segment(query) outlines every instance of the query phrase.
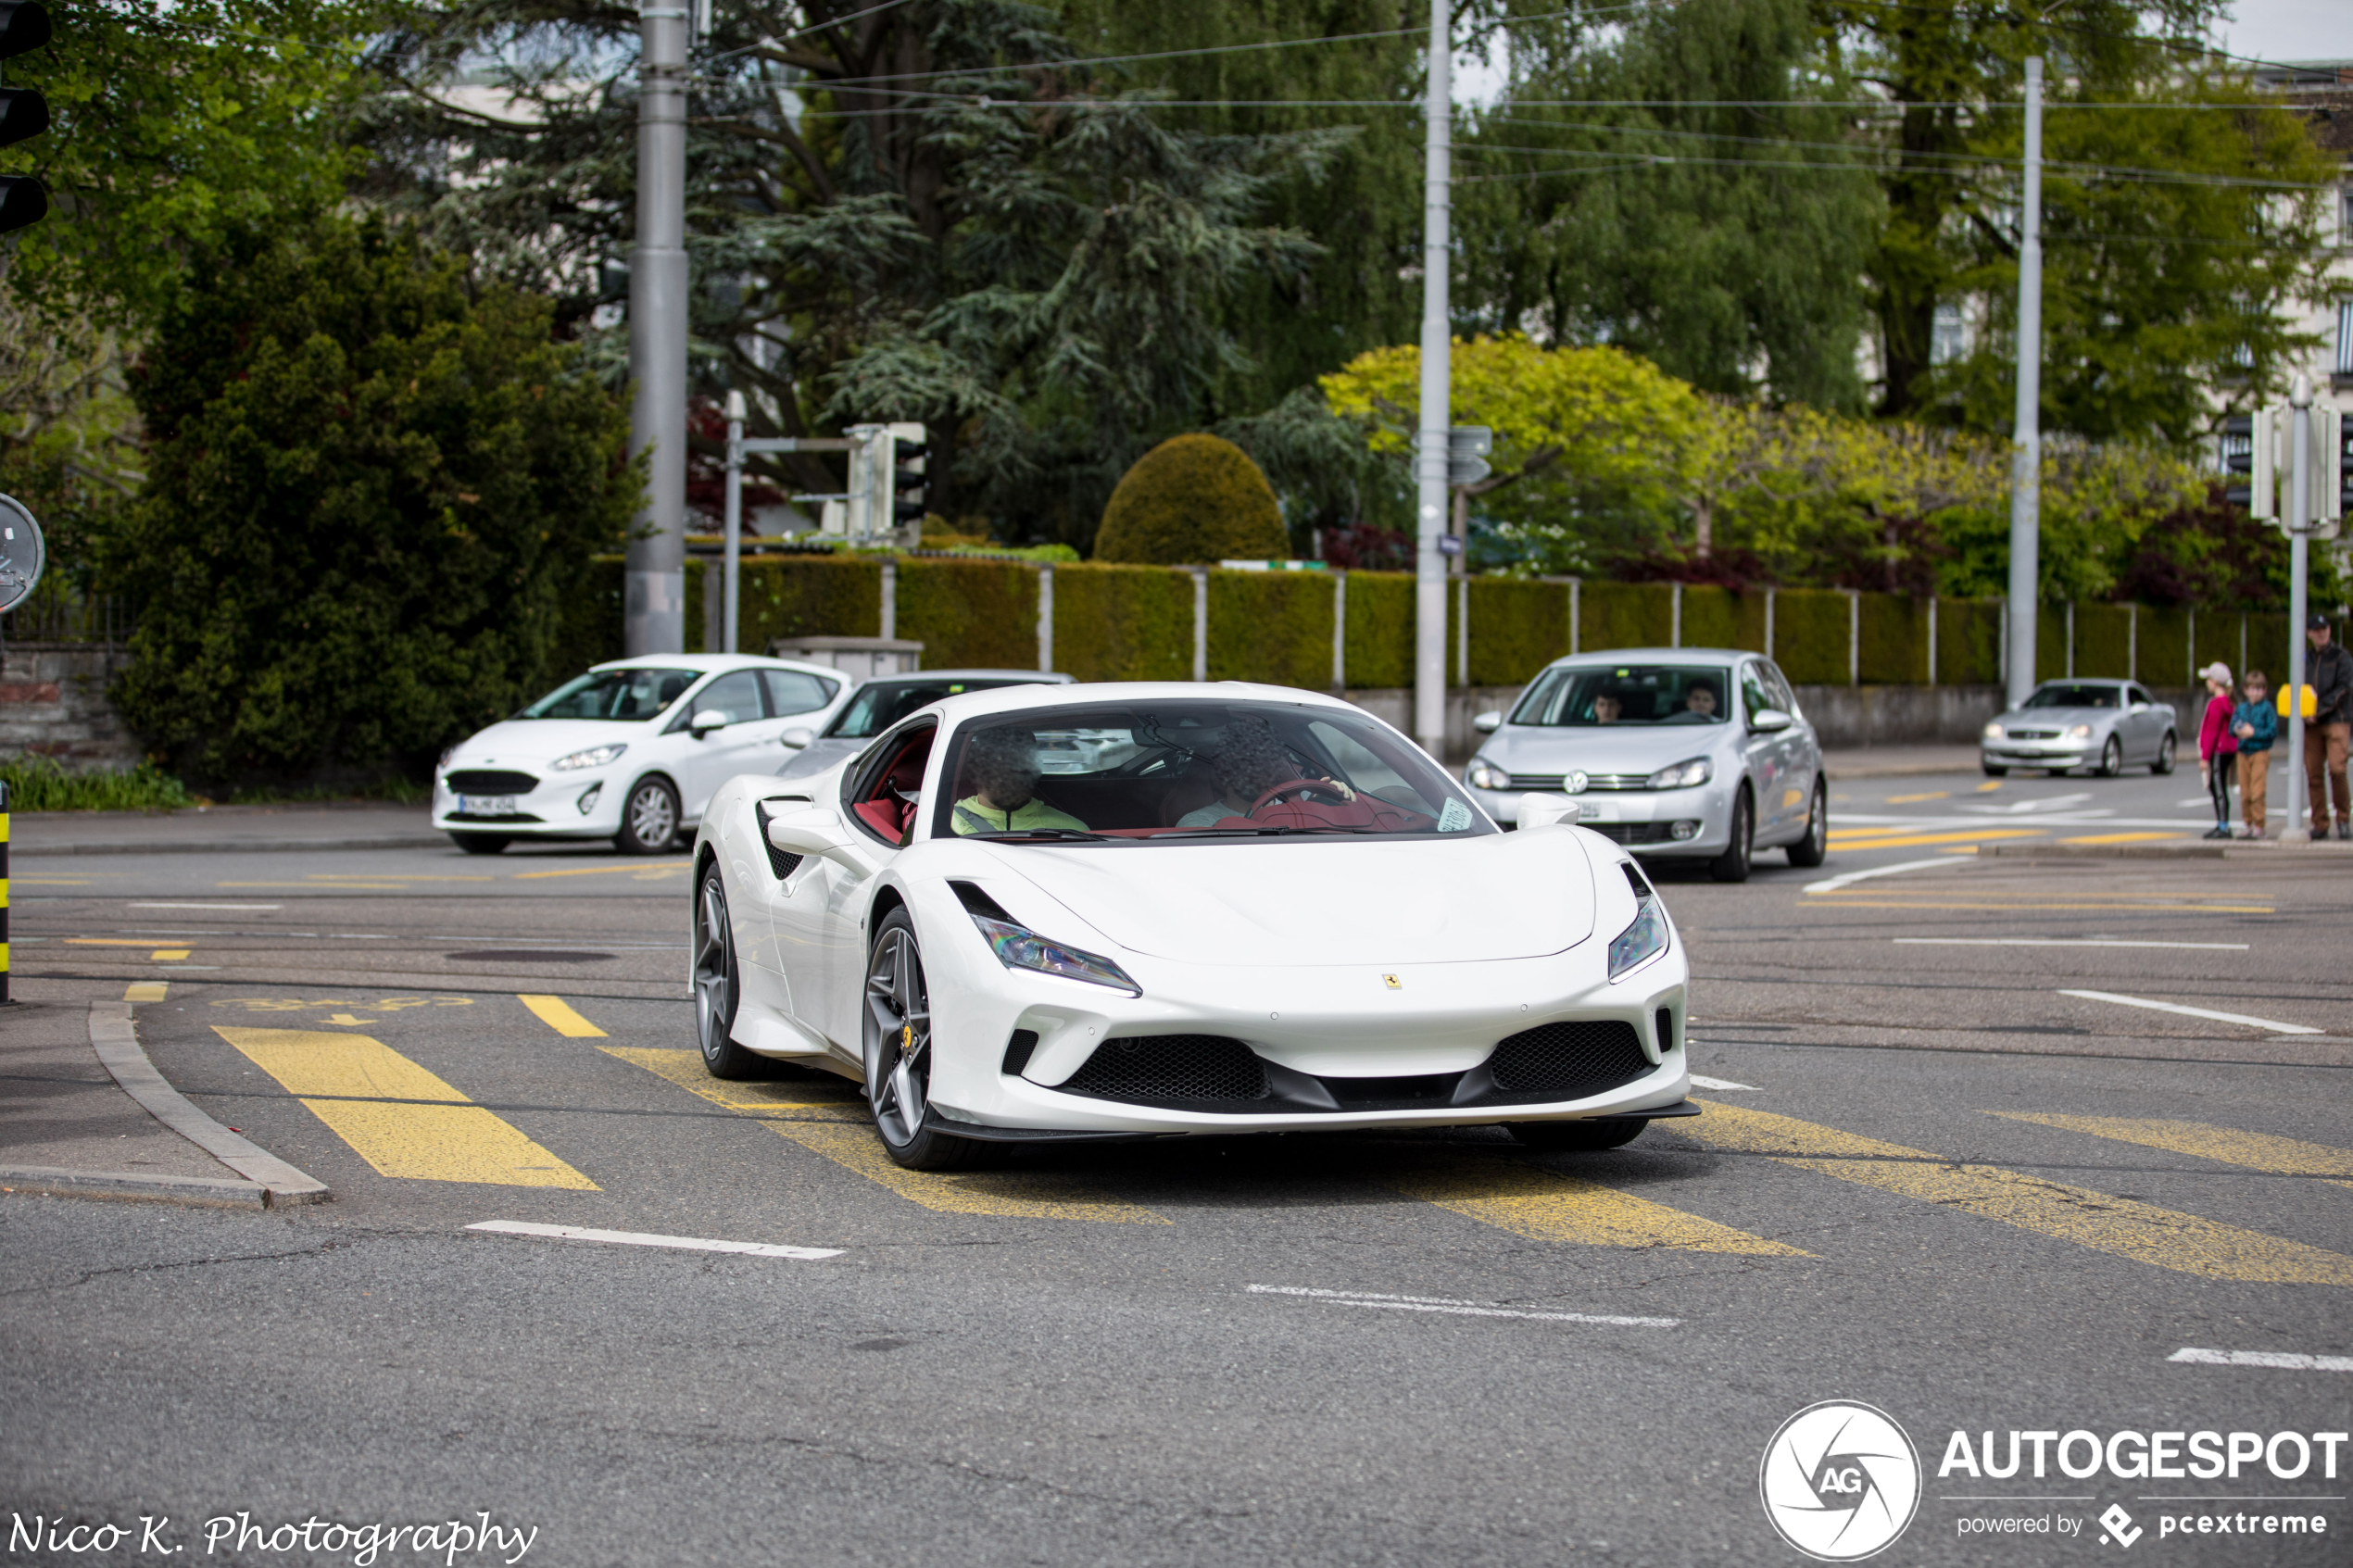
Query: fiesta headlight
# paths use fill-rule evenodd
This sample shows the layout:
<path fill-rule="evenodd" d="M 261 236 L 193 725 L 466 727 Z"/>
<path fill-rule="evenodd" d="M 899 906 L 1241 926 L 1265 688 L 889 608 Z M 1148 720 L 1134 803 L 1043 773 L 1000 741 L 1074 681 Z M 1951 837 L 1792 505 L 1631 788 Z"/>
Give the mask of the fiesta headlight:
<path fill-rule="evenodd" d="M 2005 737 L 2005 732 L 2003 726 L 1997 722 L 1989 722 L 1985 727 L 1983 733 L 1983 738 L 1993 740 L 1999 740 Z"/>
<path fill-rule="evenodd" d="M 1480 758 L 1471 763 L 1466 773 L 1466 782 L 1473 787 L 1484 790 L 1500 791 L 1509 788 L 1510 775 Z"/>
<path fill-rule="evenodd" d="M 2069 739 L 2088 739 L 2093 733 L 2091 724 L 2082 723 L 2070 727 L 2067 733 Z"/>
<path fill-rule="evenodd" d="M 1609 978 L 1614 982 L 1619 976 L 1664 950 L 1667 945 L 1667 923 L 1655 894 L 1645 890 L 1638 895 L 1638 907 L 1634 921 L 1611 942 L 1608 948 Z"/>
<path fill-rule="evenodd" d="M 604 765 L 619 759 L 627 749 L 626 744 L 612 744 L 578 751 L 556 759 L 548 765 L 552 771 L 573 771 Z"/>
<path fill-rule="evenodd" d="M 1024 969 L 1122 990 L 1140 997 L 1140 986 L 1114 960 L 1052 941 L 1013 922 L 974 912 L 971 917 L 1002 964 L 1009 969 Z"/>
<path fill-rule="evenodd" d="M 1652 789 L 1692 787 L 1705 784 L 1712 777 L 1712 766 L 1708 759 L 1703 758 L 1685 760 L 1658 770 L 1645 780 L 1645 787 Z"/>

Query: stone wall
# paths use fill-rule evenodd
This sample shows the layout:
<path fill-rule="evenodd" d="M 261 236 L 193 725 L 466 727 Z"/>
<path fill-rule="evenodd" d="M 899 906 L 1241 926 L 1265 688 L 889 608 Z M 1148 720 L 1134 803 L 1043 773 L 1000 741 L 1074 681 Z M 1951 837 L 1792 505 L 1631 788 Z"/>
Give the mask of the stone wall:
<path fill-rule="evenodd" d="M 145 755 L 107 700 L 107 686 L 124 653 L 119 646 L 83 643 L 11 643 L 0 646 L 0 759 L 27 754 L 53 757 L 69 772 L 134 766 Z"/>

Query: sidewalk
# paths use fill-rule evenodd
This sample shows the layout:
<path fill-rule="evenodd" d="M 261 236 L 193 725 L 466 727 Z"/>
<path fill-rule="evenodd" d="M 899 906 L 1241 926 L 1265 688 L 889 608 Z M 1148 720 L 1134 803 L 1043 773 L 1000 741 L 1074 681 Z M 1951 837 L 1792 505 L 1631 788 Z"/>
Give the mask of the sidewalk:
<path fill-rule="evenodd" d="M 1975 773 L 1981 771 L 1981 753 L 1975 745 L 1938 745 L 1874 746 L 1824 751 L 1825 771 L 1832 781 L 1963 772 Z"/>
<path fill-rule="evenodd" d="M 10 851 L 19 857 L 142 853 L 447 847 L 448 836 L 432 829 L 427 807 L 356 803 L 288 806 L 223 806 L 167 812 L 21 812 L 12 815 Z"/>
<path fill-rule="evenodd" d="M 137 1046 L 131 1005 L 120 1000 L 120 983 L 19 981 L 19 999 L 0 1010 L 0 1190 L 253 1209 L 324 1198 L 325 1188 L 196 1110 L 159 1077 Z"/>

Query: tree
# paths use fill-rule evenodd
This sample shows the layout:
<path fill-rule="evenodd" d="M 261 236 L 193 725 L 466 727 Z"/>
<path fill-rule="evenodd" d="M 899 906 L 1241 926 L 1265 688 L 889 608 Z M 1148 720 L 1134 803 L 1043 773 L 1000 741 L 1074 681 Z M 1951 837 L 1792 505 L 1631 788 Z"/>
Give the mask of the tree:
<path fill-rule="evenodd" d="M 543 668 L 565 598 L 582 584 L 592 551 L 617 547 L 637 504 L 643 477 L 624 464 L 626 417 L 570 348 L 551 342 L 545 302 L 498 286 L 470 296 L 459 263 L 381 223 L 323 218 L 283 238 L 245 234 L 198 262 L 131 382 L 155 446 L 148 480 L 101 560 L 110 584 L 132 596 L 140 619 L 114 698 L 132 727 L 199 777 L 428 765 L 434 750 L 513 709 L 553 673 Z"/>
<path fill-rule="evenodd" d="M 54 42 L 7 64 L 8 84 L 40 90 L 51 108 L 50 132 L 0 151 L 0 173 L 35 175 L 50 194 L 50 216 L 18 235 L 5 271 L 19 298 L 57 313 L 94 315 L 102 325 L 153 321 L 164 307 L 173 282 L 195 250 L 218 245 L 241 225 L 336 199 L 352 163 L 343 134 L 343 119 L 367 86 L 360 44 L 376 7 L 366 0 L 180 0 L 170 6 L 122 5 L 113 0 L 45 0 L 53 16 Z"/>
<path fill-rule="evenodd" d="M 1097 558 L 1104 561 L 1168 565 L 1281 558 L 1287 545 L 1279 508 L 1268 480 L 1248 455 L 1231 443 L 1211 434 L 1194 433 L 1175 437 L 1148 451 L 1121 480 L 1107 507 L 1098 536 Z"/>

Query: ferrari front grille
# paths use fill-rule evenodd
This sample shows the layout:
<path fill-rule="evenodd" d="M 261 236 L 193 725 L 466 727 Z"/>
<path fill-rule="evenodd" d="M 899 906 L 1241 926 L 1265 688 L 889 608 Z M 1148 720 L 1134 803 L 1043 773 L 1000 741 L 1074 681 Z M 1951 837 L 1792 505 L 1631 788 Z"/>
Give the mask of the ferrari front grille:
<path fill-rule="evenodd" d="M 1653 1069 L 1632 1024 L 1620 1019 L 1549 1022 L 1510 1036 L 1499 1043 L 1486 1064 L 1499 1092 L 1515 1097 L 1541 1094 L 1553 1098 L 1578 1098 L 1623 1085 Z"/>
<path fill-rule="evenodd" d="M 1131 1103 L 1191 1105 L 1265 1101 L 1271 1094 L 1263 1061 L 1239 1039 L 1199 1034 L 1113 1037 L 1102 1042 L 1073 1077 L 1059 1086 L 1063 1092 Z"/>

